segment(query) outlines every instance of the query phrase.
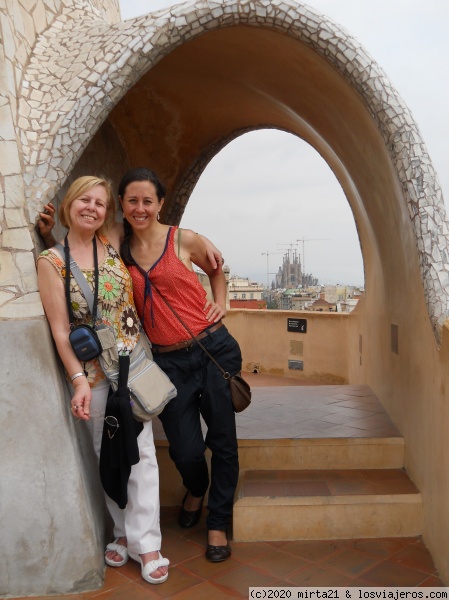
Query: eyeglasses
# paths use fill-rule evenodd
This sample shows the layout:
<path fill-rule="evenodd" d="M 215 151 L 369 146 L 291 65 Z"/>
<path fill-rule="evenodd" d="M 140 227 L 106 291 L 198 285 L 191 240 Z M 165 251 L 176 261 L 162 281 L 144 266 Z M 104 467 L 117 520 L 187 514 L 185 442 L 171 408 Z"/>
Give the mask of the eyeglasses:
<path fill-rule="evenodd" d="M 117 432 L 119 427 L 119 423 L 116 417 L 109 415 L 105 415 L 96 409 L 93 409 L 91 413 L 91 418 L 100 418 L 104 420 L 109 427 L 114 429 L 111 431 L 109 428 L 107 431 L 109 439 L 113 439 Z M 78 417 L 76 424 L 81 421 Z"/>

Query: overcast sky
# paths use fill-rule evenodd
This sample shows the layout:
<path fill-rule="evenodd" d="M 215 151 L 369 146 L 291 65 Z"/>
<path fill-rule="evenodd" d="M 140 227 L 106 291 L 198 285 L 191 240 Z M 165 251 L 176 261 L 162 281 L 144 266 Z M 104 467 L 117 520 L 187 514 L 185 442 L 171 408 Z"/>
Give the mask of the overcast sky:
<path fill-rule="evenodd" d="M 363 262 L 353 216 L 346 199 L 332 172 L 320 156 L 302 140 L 283 132 L 269 130 L 249 133 L 232 142 L 213 159 L 202 175 L 189 201 L 181 225 L 206 234 L 221 249 L 232 273 L 264 283 L 271 281 L 282 260 L 282 252 L 295 248 L 305 259 L 305 270 L 318 278 L 320 283 L 333 283 L 363 285 Z M 448 210 L 449 190 L 449 119 L 448 114 L 449 80 L 448 74 L 449 42 L 447 27 L 449 20 L 449 1 L 443 0 L 310 0 L 307 4 L 336 21 L 356 37 L 386 73 L 414 116 L 439 177 Z M 122 18 L 127 19 L 178 3 L 164 0 L 120 0 Z M 226 207 L 225 211 L 219 214 L 219 207 Z M 298 239 L 310 240 L 302 243 Z"/>

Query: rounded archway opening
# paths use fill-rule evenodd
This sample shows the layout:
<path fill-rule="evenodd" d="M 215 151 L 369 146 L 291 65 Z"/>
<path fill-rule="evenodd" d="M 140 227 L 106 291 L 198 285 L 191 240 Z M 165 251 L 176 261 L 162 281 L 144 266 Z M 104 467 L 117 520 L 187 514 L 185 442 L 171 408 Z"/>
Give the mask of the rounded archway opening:
<path fill-rule="evenodd" d="M 323 285 L 329 284 L 364 287 L 363 261 L 355 220 L 342 187 L 324 159 L 305 141 L 284 131 L 263 129 L 244 134 L 229 143 L 211 160 L 198 181 L 187 203 L 180 225 L 205 233 L 222 250 L 232 274 L 246 277 L 270 287 L 286 255 L 300 257 L 301 273 Z"/>
<path fill-rule="evenodd" d="M 109 121 L 118 138 L 131 165 L 150 163 L 166 182 L 169 190 L 163 216 L 167 223 L 179 223 L 192 192 L 207 164 L 232 140 L 249 131 L 270 128 L 288 132 L 307 142 L 322 156 L 340 183 L 354 215 L 365 263 L 365 282 L 367 290 L 375 282 L 377 301 L 382 301 L 388 294 L 388 288 L 408 279 L 418 268 L 417 261 L 409 261 L 410 247 L 414 247 L 413 233 L 398 178 L 379 128 L 362 99 L 332 64 L 304 43 L 276 30 L 240 25 L 211 31 L 177 47 L 144 75 L 111 112 Z M 395 236 L 399 227 L 402 231 L 401 237 Z M 308 236 L 299 232 L 298 238 Z"/>

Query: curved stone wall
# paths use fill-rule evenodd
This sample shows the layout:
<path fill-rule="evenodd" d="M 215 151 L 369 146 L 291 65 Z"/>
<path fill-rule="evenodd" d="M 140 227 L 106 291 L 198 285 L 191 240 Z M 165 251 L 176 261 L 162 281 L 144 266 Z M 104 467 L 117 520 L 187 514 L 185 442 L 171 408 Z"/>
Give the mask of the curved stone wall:
<path fill-rule="evenodd" d="M 59 188 L 89 141 L 111 110 L 144 73 L 175 48 L 211 30 L 244 24 L 256 27 L 270 27 L 307 45 L 332 64 L 358 93 L 377 124 L 388 149 L 401 184 L 415 233 L 428 311 L 438 340 L 442 325 L 448 315 L 448 232 L 441 190 L 419 130 L 408 109 L 380 67 L 346 31 L 309 7 L 292 2 L 260 0 L 256 2 L 234 0 L 220 4 L 203 2 L 191 2 L 112 26 L 99 20 L 93 11 L 88 15 L 80 8 L 66 8 L 40 38 L 23 78 L 20 94 L 19 126 L 25 170 L 27 202 L 32 220 L 42 201 L 52 197 Z M 72 35 L 68 36 L 64 25 L 70 17 Z M 198 176 L 193 168 L 193 178 Z M 84 3 L 75 2 L 75 7 Z"/>

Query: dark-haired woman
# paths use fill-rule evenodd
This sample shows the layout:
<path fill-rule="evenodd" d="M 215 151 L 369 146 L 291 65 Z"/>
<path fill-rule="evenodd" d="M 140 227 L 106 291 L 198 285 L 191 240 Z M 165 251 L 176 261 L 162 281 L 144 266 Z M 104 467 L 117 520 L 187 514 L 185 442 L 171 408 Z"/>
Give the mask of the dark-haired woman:
<path fill-rule="evenodd" d="M 179 517 L 180 526 L 191 527 L 199 520 L 204 495 L 209 487 L 207 526 L 208 530 L 207 559 L 213 562 L 224 561 L 232 554 L 227 537 L 239 471 L 235 419 L 228 383 L 201 348 L 193 341 L 184 327 L 167 307 L 161 295 L 165 298 L 222 367 L 233 375 L 241 370 L 241 354 L 239 346 L 223 324 L 222 319 L 226 314 L 226 282 L 222 271 L 212 269 L 207 258 L 206 247 L 201 237 L 191 231 L 165 225 L 159 221 L 159 213 L 164 203 L 165 189 L 156 174 L 147 168 L 130 170 L 122 179 L 119 186 L 119 198 L 124 217 L 125 236 L 121 246 L 121 255 L 132 277 L 135 303 L 144 328 L 153 345 L 154 359 L 167 374 L 177 388 L 177 396 L 169 403 L 160 416 L 170 446 L 169 450 L 187 490 Z M 214 302 L 206 302 L 206 294 L 193 270 L 194 263 L 209 276 Z M 207 446 L 212 452 L 210 488 L 208 469 L 204 454 Z M 206 438 L 202 436 L 200 414 L 207 425 Z"/>

